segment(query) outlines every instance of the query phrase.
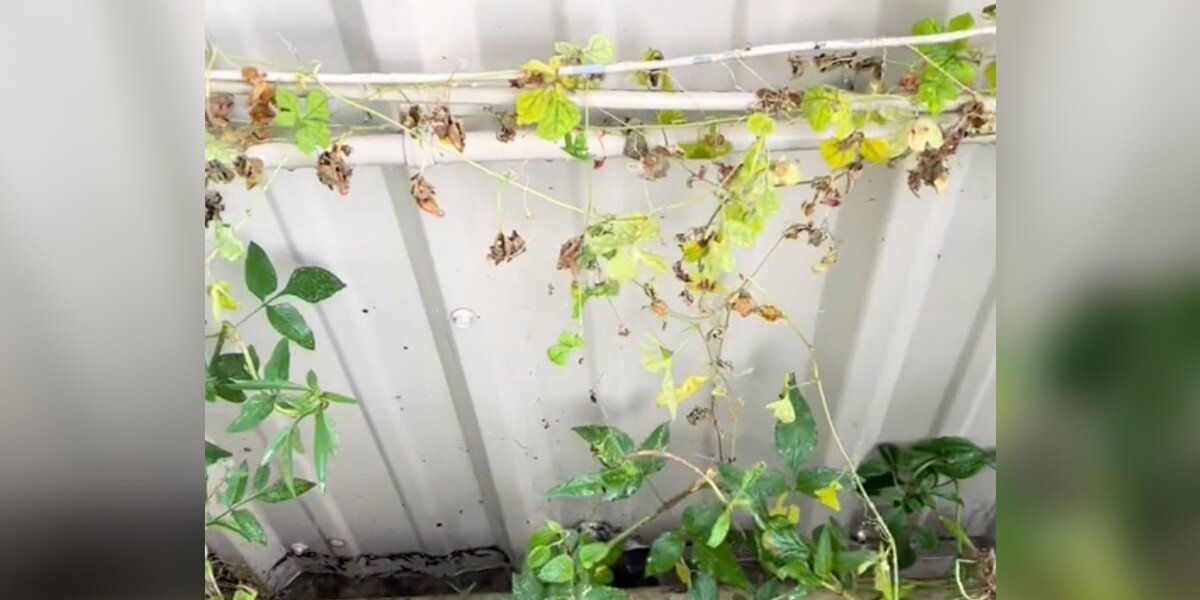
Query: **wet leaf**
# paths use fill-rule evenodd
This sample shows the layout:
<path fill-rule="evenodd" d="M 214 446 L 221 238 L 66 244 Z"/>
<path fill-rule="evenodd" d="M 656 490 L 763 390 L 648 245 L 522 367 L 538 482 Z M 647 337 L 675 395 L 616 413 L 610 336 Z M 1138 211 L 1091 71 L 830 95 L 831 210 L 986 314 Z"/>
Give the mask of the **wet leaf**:
<path fill-rule="evenodd" d="M 682 555 L 684 547 L 684 540 L 677 532 L 666 532 L 655 539 L 651 546 L 645 569 L 646 577 L 669 572 Z"/>
<path fill-rule="evenodd" d="M 205 466 L 208 467 L 225 458 L 232 457 L 231 453 L 216 445 L 206 441 L 205 444 Z"/>
<path fill-rule="evenodd" d="M 239 530 L 247 540 L 262 545 L 266 545 L 266 538 L 261 524 L 255 516 L 249 511 L 245 509 L 238 509 L 231 512 L 231 515 Z"/>
<path fill-rule="evenodd" d="M 349 181 L 353 173 L 353 168 L 347 164 L 346 159 L 352 152 L 352 148 L 346 145 L 335 143 L 330 150 L 322 152 L 318 157 L 316 169 L 318 181 L 326 186 L 331 190 L 336 190 L 341 195 L 347 195 L 349 191 Z"/>
<path fill-rule="evenodd" d="M 292 478 L 292 489 L 289 488 L 284 480 L 278 480 L 257 495 L 255 499 L 261 502 L 271 504 L 284 502 L 300 496 L 316 486 L 316 483 L 300 478 Z"/>
<path fill-rule="evenodd" d="M 778 453 L 793 472 L 799 471 L 804 462 L 812 455 L 816 448 L 817 438 L 816 424 L 812 414 L 798 387 L 794 373 L 789 373 L 785 378 L 783 389 L 780 393 L 780 398 L 790 402 L 796 418 L 790 423 L 776 422 L 774 432 L 775 446 Z"/>
<path fill-rule="evenodd" d="M 290 295 L 315 304 L 331 297 L 346 287 L 345 283 L 331 272 L 323 268 L 314 266 L 301 266 L 294 270 L 280 295 Z"/>
<path fill-rule="evenodd" d="M 258 244 L 251 242 L 248 249 L 245 266 L 245 278 L 248 290 L 261 300 L 265 300 L 267 296 L 274 292 L 278 284 L 275 270 L 269 258 L 265 252 Z"/>
<path fill-rule="evenodd" d="M 295 307 L 290 304 L 284 303 L 271 305 L 266 308 L 268 321 L 277 332 L 305 349 L 312 350 L 316 347 L 313 333 Z"/>
<path fill-rule="evenodd" d="M 410 180 L 410 192 L 418 206 L 421 210 L 438 217 L 443 217 L 446 213 L 438 206 L 435 188 L 425 180 L 421 173 L 416 173 Z"/>

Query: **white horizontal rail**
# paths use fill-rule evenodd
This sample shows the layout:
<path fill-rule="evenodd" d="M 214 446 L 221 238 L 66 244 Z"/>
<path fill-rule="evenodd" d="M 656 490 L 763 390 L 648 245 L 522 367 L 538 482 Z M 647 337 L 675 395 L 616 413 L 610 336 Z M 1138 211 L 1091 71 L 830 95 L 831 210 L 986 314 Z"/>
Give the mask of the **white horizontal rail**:
<path fill-rule="evenodd" d="M 996 25 L 991 25 L 967 30 L 927 35 L 797 42 L 765 45 L 705 54 L 693 55 L 653 61 L 627 61 L 604 65 L 579 65 L 560 67 L 559 75 L 595 75 L 692 66 L 764 56 L 817 51 L 846 51 L 943 43 L 976 37 L 996 34 Z M 516 68 L 508 70 L 483 72 L 326 74 L 317 76 L 327 85 L 342 84 L 364 86 L 379 86 L 413 84 L 446 84 L 456 82 L 500 81 L 519 78 L 522 72 Z M 210 82 L 240 82 L 242 77 L 238 71 L 221 70 L 209 72 Z M 266 79 L 273 83 L 293 82 L 300 76 L 294 73 L 276 73 L 267 73 Z"/>
<path fill-rule="evenodd" d="M 537 137 L 533 132 L 520 131 L 512 142 L 500 142 L 492 131 L 474 131 L 467 133 L 465 147 L 462 155 L 436 141 L 418 141 L 405 133 L 348 136 L 343 142 L 353 149 L 346 161 L 353 166 L 433 165 L 462 162 L 466 159 L 479 162 L 542 160 L 575 160 L 555 144 Z M 267 170 L 280 167 L 285 169 L 314 168 L 316 161 L 315 155 L 305 155 L 292 143 L 275 142 L 256 145 L 247 150 L 246 155 L 262 159 Z M 819 135 L 806 126 L 777 124 L 774 131 L 768 138 L 769 148 L 775 151 L 814 150 L 829 134 Z M 589 150 L 597 159 L 622 156 L 626 138 L 621 134 L 590 132 L 587 138 Z M 722 128 L 722 133 L 736 152 L 747 148 L 756 138 L 741 125 Z M 695 140 L 695 132 L 686 130 L 665 130 L 670 144 Z M 890 130 L 880 127 L 867 127 L 865 135 L 886 135 Z M 995 136 L 964 139 L 968 143 L 994 143 Z M 652 146 L 662 141 L 658 132 L 647 138 Z"/>
<path fill-rule="evenodd" d="M 756 94 L 749 92 L 680 92 L 674 93 L 643 90 L 591 90 L 571 93 L 572 100 L 582 107 L 613 110 L 641 110 L 722 111 L 740 112 L 752 109 L 757 101 Z M 477 106 L 513 107 L 521 90 L 509 87 L 396 87 L 374 88 L 367 86 L 336 84 L 328 87 L 338 94 L 353 101 L 380 101 L 410 104 L 435 104 Z M 249 93 L 250 85 L 243 82 L 214 82 L 210 91 L 243 95 Z M 912 106 L 906 98 L 869 98 L 872 109 L 890 106 L 901 108 Z M 300 84 L 293 82 L 279 85 L 303 93 L 317 89 L 310 84 L 303 90 L 298 89 Z M 954 110 L 971 99 L 967 94 L 948 106 L 946 110 Z M 853 101 L 866 97 L 856 94 L 848 94 Z M 989 96 L 984 102 L 994 102 Z"/>

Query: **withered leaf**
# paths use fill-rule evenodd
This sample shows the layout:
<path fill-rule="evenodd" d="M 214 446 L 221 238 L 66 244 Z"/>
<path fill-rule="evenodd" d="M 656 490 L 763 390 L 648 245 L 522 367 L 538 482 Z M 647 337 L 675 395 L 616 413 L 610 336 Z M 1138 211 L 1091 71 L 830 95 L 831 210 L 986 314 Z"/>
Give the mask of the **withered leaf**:
<path fill-rule="evenodd" d="M 219 161 L 214 159 L 209 161 L 205 164 L 205 182 L 206 186 L 210 182 L 214 182 L 220 184 L 228 183 L 234 179 L 235 173 L 230 167 Z"/>
<path fill-rule="evenodd" d="M 219 218 L 224 209 L 223 199 L 220 193 L 215 190 L 206 190 L 205 195 L 205 227 L 207 228 L 213 220 Z"/>
<path fill-rule="evenodd" d="M 568 239 L 560 248 L 556 269 L 560 270 L 576 268 L 578 256 L 582 248 L 583 235 Z"/>
<path fill-rule="evenodd" d="M 516 135 L 516 128 L 515 115 L 512 113 L 506 113 L 500 117 L 500 123 L 496 138 L 500 141 L 506 143 L 513 141 Z"/>
<path fill-rule="evenodd" d="M 686 417 L 688 423 L 694 426 L 697 425 L 708 417 L 710 412 L 708 408 L 700 406 L 698 406 L 691 410 Z"/>
<path fill-rule="evenodd" d="M 640 162 L 640 174 L 642 178 L 649 180 L 656 180 L 665 177 L 669 169 L 672 152 L 664 146 L 655 146 L 648 154 L 643 156 Z"/>
<path fill-rule="evenodd" d="M 421 110 L 419 105 L 412 105 L 407 111 L 401 114 L 401 125 L 406 129 L 411 130 L 417 128 L 421 123 L 422 119 Z"/>
<path fill-rule="evenodd" d="M 628 337 L 630 334 L 630 330 L 626 327 L 623 326 L 619 328 L 617 333 L 619 337 Z"/>
<path fill-rule="evenodd" d="M 686 182 L 687 188 L 691 189 L 696 181 L 706 181 L 707 167 L 702 164 L 697 171 L 689 176 Z"/>
<path fill-rule="evenodd" d="M 410 180 L 410 191 L 418 207 L 422 210 L 437 217 L 443 217 L 446 213 L 438 206 L 435 188 L 427 182 L 421 174 L 417 172 Z"/>
<path fill-rule="evenodd" d="M 498 233 L 491 246 L 488 253 L 487 258 L 488 263 L 494 265 L 510 262 L 517 256 L 523 253 L 526 248 L 525 242 L 514 229 L 507 238 L 502 232 Z"/>
<path fill-rule="evenodd" d="M 781 311 L 772 305 L 762 305 L 756 309 L 757 314 L 767 322 L 775 322 L 781 319 L 783 315 Z"/>
<path fill-rule="evenodd" d="M 659 298 L 654 298 L 651 303 L 650 308 L 653 313 L 661 320 L 665 320 L 667 315 L 667 305 Z"/>
<path fill-rule="evenodd" d="M 755 108 L 768 113 L 789 113 L 799 110 L 804 94 L 785 89 L 760 88 L 756 93 Z"/>
<path fill-rule="evenodd" d="M 793 79 L 800 77 L 804 72 L 807 61 L 806 57 L 802 55 L 789 55 L 787 59 L 791 70 L 791 74 Z"/>
<path fill-rule="evenodd" d="M 623 155 L 634 160 L 640 160 L 650 154 L 649 147 L 643 132 L 635 129 L 629 129 L 624 131 L 624 140 Z"/>
<path fill-rule="evenodd" d="M 689 307 L 694 304 L 694 296 L 686 289 L 681 291 L 679 295 Z"/>
<path fill-rule="evenodd" d="M 318 180 L 332 190 L 336 189 L 340 195 L 347 195 L 349 191 L 349 181 L 354 169 L 346 163 L 345 158 L 351 154 L 353 148 L 339 143 L 334 143 L 330 149 L 321 153 L 318 157 L 316 169 Z"/>
<path fill-rule="evenodd" d="M 673 265 L 673 271 L 676 278 L 680 281 L 684 283 L 688 283 L 692 281 L 691 277 L 684 270 L 682 265 L 682 261 L 676 261 Z"/>
<path fill-rule="evenodd" d="M 915 72 L 909 72 L 900 79 L 898 86 L 901 90 L 907 93 L 915 93 L 919 87 L 920 81 L 918 74 Z"/>
<path fill-rule="evenodd" d="M 259 73 L 255 67 L 248 66 L 241 68 L 242 79 L 253 86 L 246 103 L 252 123 L 252 134 L 257 140 L 265 139 L 267 134 L 267 128 L 274 118 L 275 112 L 272 106 L 275 100 L 275 87 L 268 83 L 264 74 Z"/>
<path fill-rule="evenodd" d="M 239 155 L 234 162 L 234 167 L 238 175 L 245 179 L 246 189 L 248 190 L 252 189 L 261 183 L 263 174 L 263 163 L 262 159 L 254 157 L 248 157 L 244 155 Z"/>
<path fill-rule="evenodd" d="M 752 296 L 746 290 L 740 290 L 736 298 L 731 301 L 730 308 L 741 317 L 746 317 L 755 311 L 755 305 Z"/>
<path fill-rule="evenodd" d="M 429 120 L 435 135 L 443 142 L 455 148 L 458 152 L 462 152 L 465 146 L 464 133 L 460 122 L 454 119 L 448 108 L 442 104 L 433 108 Z"/>
<path fill-rule="evenodd" d="M 205 115 L 205 123 L 207 128 L 222 128 L 228 125 L 234 106 L 234 95 L 223 92 L 210 94 L 206 102 Z"/>

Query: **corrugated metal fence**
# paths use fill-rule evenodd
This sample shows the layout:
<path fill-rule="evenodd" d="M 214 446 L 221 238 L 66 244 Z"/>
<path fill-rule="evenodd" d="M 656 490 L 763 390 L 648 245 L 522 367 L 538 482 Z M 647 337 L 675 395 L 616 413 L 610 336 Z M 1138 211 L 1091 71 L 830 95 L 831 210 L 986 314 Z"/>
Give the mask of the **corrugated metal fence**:
<path fill-rule="evenodd" d="M 569 320 L 568 276 L 553 268 L 560 244 L 581 229 L 581 218 L 525 197 L 462 164 L 429 170 L 447 217 L 437 220 L 417 211 L 409 194 L 406 167 L 358 168 L 347 198 L 330 193 L 309 170 L 279 173 L 267 193 L 224 190 L 231 215 L 259 202 L 255 216 L 239 234 L 264 246 L 282 273 L 299 264 L 324 265 L 348 283 L 348 289 L 306 313 L 317 337 L 317 352 L 295 352 L 292 371 L 315 368 L 327 388 L 360 397 L 361 406 L 339 407 L 335 414 L 343 446 L 330 468 L 327 494 L 309 493 L 301 501 L 255 509 L 267 526 L 267 547 L 244 546 L 210 533 L 213 546 L 266 572 L 295 543 L 340 557 L 419 550 L 433 554 L 490 544 L 519 551 L 531 529 L 547 517 L 566 522 L 591 516 L 622 525 L 658 506 L 652 491 L 594 511 L 588 502 L 545 502 L 540 496 L 550 485 L 589 468 L 589 456 L 569 427 L 594 421 L 614 424 L 640 438 L 667 417 L 653 402 L 658 382 L 638 365 L 642 331 L 654 330 L 667 341 L 695 335 L 673 326 L 659 332 L 641 296 L 628 291 L 609 306 L 588 306 L 584 363 L 557 368 L 544 353 Z M 815 343 L 838 430 L 860 457 L 879 441 L 905 441 L 941 434 L 965 435 L 983 446 L 995 444 L 995 148 L 965 145 L 956 157 L 949 188 L 941 195 L 912 196 L 900 171 L 870 169 L 831 225 L 841 242 L 839 263 L 825 276 L 810 271 L 819 251 L 800 243 L 784 246 L 755 279 Z M 323 72 L 454 70 L 462 61 L 472 70 L 507 68 L 549 53 L 554 41 L 605 34 L 616 42 L 618 57 L 636 56 L 651 44 L 670 56 L 758 43 L 904 33 L 915 19 L 979 7 L 931 2 L 712 2 L 615 3 L 542 1 L 498 2 L 273 1 L 208 3 L 208 39 L 225 53 L 289 64 L 319 58 Z M 804 371 L 807 353 L 785 326 L 747 319 L 729 331 L 725 354 L 742 374 L 736 383 L 746 405 L 738 422 L 737 456 L 774 462 L 769 413 L 760 407 L 774 398 L 785 371 Z M 645 184 L 615 160 L 601 170 L 567 162 L 498 163 L 493 166 L 580 206 L 591 195 L 600 210 L 622 212 L 675 203 L 703 192 L 689 189 L 678 170 L 663 180 Z M 723 90 L 761 85 L 747 69 L 714 66 L 676 74 L 685 89 Z M 222 404 L 208 410 L 207 433 L 216 442 L 257 456 L 278 422 L 256 435 L 234 438 L 223 433 L 238 407 Z M 511 264 L 491 267 L 483 259 L 496 231 L 499 205 L 504 230 L 518 229 L 529 250 Z M 993 473 L 987 471 L 965 489 L 970 528 L 984 528 L 995 497 Z M 681 416 L 672 427 L 672 447 L 687 456 L 714 453 L 711 429 L 690 426 Z M 666 214 L 660 225 L 667 236 L 703 219 L 711 208 L 702 203 Z M 665 494 L 689 483 L 688 474 L 669 468 L 654 484 Z M 769 81 L 787 81 L 785 60 L 752 64 Z M 276 337 L 257 318 L 245 335 L 263 347 Z M 805 191 L 784 191 L 782 212 L 795 213 Z M 806 172 L 821 172 L 819 155 L 793 153 Z M 819 455 L 830 466 L 842 462 L 824 434 Z M 215 275 L 240 283 L 240 266 L 217 264 Z M 458 308 L 475 315 L 466 328 L 456 327 L 449 315 Z M 767 247 L 743 252 L 738 264 L 755 265 Z M 805 520 L 824 519 L 822 508 L 805 506 Z M 771 239 L 784 227 L 778 218 L 762 236 Z M 676 372 L 702 368 L 695 355 Z"/>

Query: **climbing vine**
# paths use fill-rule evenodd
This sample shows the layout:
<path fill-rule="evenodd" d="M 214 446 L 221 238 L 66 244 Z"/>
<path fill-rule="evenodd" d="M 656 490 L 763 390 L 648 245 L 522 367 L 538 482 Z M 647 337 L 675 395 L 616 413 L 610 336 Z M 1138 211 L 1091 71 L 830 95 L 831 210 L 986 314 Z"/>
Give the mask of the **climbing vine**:
<path fill-rule="evenodd" d="M 904 168 L 911 193 L 945 190 L 959 145 L 993 137 L 996 62 L 971 41 L 996 30 L 975 29 L 975 16 L 963 13 L 947 21 L 927 19 L 914 24 L 907 46 L 918 58 L 909 64 L 852 51 L 801 52 L 783 57 L 794 79 L 757 90 L 743 110 L 720 116 L 686 114 L 678 109 L 656 109 L 651 123 L 588 106 L 588 96 L 622 73 L 643 93 L 686 96 L 669 71 L 678 64 L 649 47 L 636 63 L 615 63 L 613 43 L 596 34 L 582 46 L 560 41 L 545 60 L 531 59 L 514 72 L 477 74 L 479 81 L 506 81 L 515 94 L 512 104 L 481 115 L 495 121 L 497 140 L 512 143 L 523 126 L 593 171 L 607 165 L 606 136 L 616 137 L 636 176 L 648 182 L 664 178 L 673 167 L 687 173 L 687 187 L 704 186 L 712 206 L 706 219 L 680 231 L 662 232 L 658 216 L 688 203 L 617 215 L 567 202 L 473 160 L 468 115 L 454 114 L 447 100 L 411 104 L 391 113 L 363 103 L 369 98 L 323 80 L 318 66 L 286 74 L 264 73 L 252 62 L 209 50 L 210 81 L 217 62 L 240 66 L 239 80 L 219 79 L 229 91 L 210 91 L 205 109 L 205 227 L 212 231 L 213 259 L 244 264 L 245 287 L 260 303 L 236 324 L 222 319 L 243 303 L 229 281 L 207 279 L 214 347 L 206 367 L 206 400 L 239 403 L 242 411 L 227 431 L 240 434 L 261 426 L 272 415 L 283 419 L 251 475 L 248 460 L 233 465 L 232 453 L 206 441 L 206 465 L 228 467 L 208 498 L 219 509 L 205 521 L 262 544 L 264 536 L 247 503 L 285 501 L 324 485 L 328 462 L 338 445 L 328 407 L 355 400 L 323 389 L 311 370 L 302 384 L 290 382 L 289 348 L 315 349 L 315 339 L 301 312 L 283 297 L 319 304 L 346 286 L 320 266 L 298 267 L 281 289 L 263 248 L 238 238 L 241 223 L 228 221 L 220 188 L 240 178 L 247 191 L 270 186 L 257 144 L 285 140 L 313 159 L 318 181 L 340 195 L 350 194 L 354 136 L 403 134 L 424 150 L 437 149 L 532 198 L 585 216 L 583 228 L 560 245 L 556 268 L 569 277 L 570 309 L 545 353 L 548 362 L 567 369 L 584 343 L 582 319 L 589 302 L 639 293 L 663 330 L 674 322 L 687 336 L 673 343 L 648 330 L 639 362 L 660 384 L 654 403 L 670 418 L 638 443 L 628 434 L 606 423 L 575 427 L 599 463 L 598 470 L 569 478 L 546 492 L 546 498 L 591 498 L 612 503 L 629 497 L 670 462 L 695 473 L 695 482 L 612 540 L 596 540 L 549 522 L 532 536 L 522 572 L 513 577 L 517 598 L 615 597 L 609 568 L 632 532 L 695 493 L 712 497 L 686 508 L 681 529 L 662 534 L 652 546 L 646 574 L 674 572 L 696 598 L 715 598 L 717 583 L 741 588 L 759 600 L 799 596 L 820 588 L 851 595 L 868 572 L 873 592 L 891 600 L 901 596 L 899 571 L 909 565 L 912 537 L 926 534 L 903 523 L 909 508 L 928 507 L 950 485 L 978 471 L 952 466 L 982 451 L 966 440 L 934 441 L 909 453 L 927 460 L 911 477 L 876 459 L 857 466 L 834 429 L 812 345 L 754 278 L 781 245 L 802 241 L 820 252 L 808 269 L 822 274 L 838 261 L 838 240 L 826 223 L 851 195 L 866 168 Z M 721 353 L 735 319 L 759 319 L 789 329 L 809 356 L 806 374 L 787 374 L 777 399 L 746 400 L 733 389 L 733 366 Z M 830 511 L 839 512 L 841 491 L 856 493 L 878 538 L 876 547 L 854 541 L 833 517 L 803 536 L 793 494 L 811 496 Z M 744 467 L 734 464 L 738 414 L 748 402 L 773 414 L 775 448 L 785 471 L 757 462 Z M 668 451 L 671 424 L 695 397 L 706 397 L 686 414 L 690 424 L 711 423 L 718 455 L 711 465 L 698 465 Z M 828 170 L 810 175 L 775 149 L 778 130 L 801 124 L 822 137 L 816 148 Z M 410 191 L 416 208 L 432 218 L 450 217 L 424 165 L 410 176 Z M 280 338 L 265 365 L 238 328 L 260 310 Z M 517 231 L 500 230 L 485 250 L 488 263 L 498 266 L 522 259 L 527 244 Z M 817 445 L 817 417 L 822 414 L 845 464 L 835 467 L 811 464 Z M 293 456 L 304 451 L 301 423 L 311 421 L 314 483 L 294 476 Z M 878 477 L 893 474 L 903 510 L 884 519 L 871 499 L 886 492 Z M 784 225 L 757 265 L 738 264 L 738 250 L 760 245 L 770 222 Z M 807 70 L 845 74 L 845 84 L 791 88 Z M 756 558 L 768 580 L 754 585 L 736 562 L 735 548 Z M 376 125 L 347 127 L 330 120 L 338 110 L 366 114 Z M 703 372 L 681 372 L 676 359 L 692 352 L 703 359 Z M 470 76 L 406 84 L 413 91 L 473 80 Z M 785 208 L 785 190 L 804 190 L 799 206 Z M 885 84 L 887 69 L 898 64 L 905 69 L 895 85 Z M 672 143 L 665 133 L 677 129 L 693 130 L 695 136 Z M 685 64 L 739 60 L 736 51 Z M 277 464 L 279 479 L 270 484 L 270 464 Z M 980 18 L 994 20 L 993 5 Z M 614 335 L 632 335 L 623 325 Z"/>

